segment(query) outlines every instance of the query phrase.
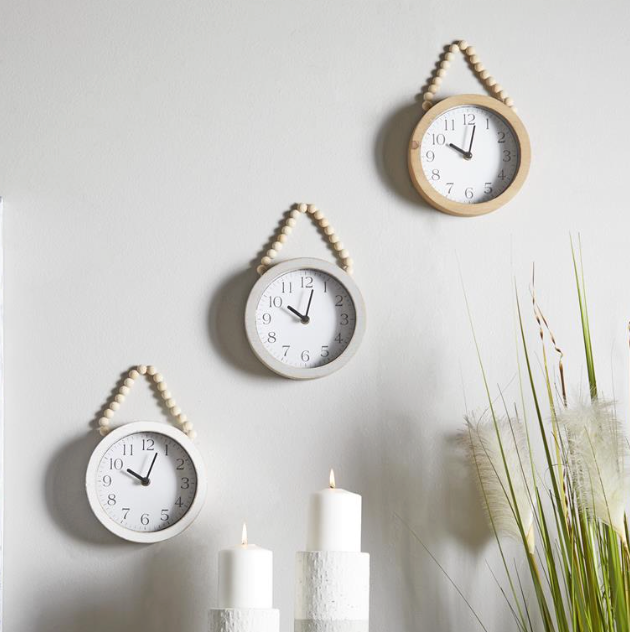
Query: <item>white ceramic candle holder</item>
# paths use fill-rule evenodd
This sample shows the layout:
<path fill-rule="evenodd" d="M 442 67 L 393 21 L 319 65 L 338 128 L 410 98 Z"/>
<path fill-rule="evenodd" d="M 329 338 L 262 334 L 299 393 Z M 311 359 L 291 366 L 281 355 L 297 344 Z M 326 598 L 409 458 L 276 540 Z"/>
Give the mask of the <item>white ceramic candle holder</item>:
<path fill-rule="evenodd" d="M 279 632 L 279 610 L 262 608 L 258 609 L 240 608 L 228 609 L 218 608 L 209 610 L 209 632 Z"/>
<path fill-rule="evenodd" d="M 358 552 L 311 551 L 297 553 L 295 617 L 295 632 L 368 632 L 369 628 L 370 564 L 369 554 Z"/>

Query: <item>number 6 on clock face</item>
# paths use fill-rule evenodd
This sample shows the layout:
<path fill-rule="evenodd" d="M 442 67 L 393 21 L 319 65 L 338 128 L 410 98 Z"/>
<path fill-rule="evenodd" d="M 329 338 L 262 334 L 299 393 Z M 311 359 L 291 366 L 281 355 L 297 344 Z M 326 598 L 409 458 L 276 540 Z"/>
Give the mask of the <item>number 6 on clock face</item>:
<path fill-rule="evenodd" d="M 295 379 L 308 379 L 327 375 L 342 367 L 355 353 L 362 338 L 365 327 L 365 309 L 362 297 L 352 278 L 339 268 L 324 261 L 304 258 L 289 261 L 273 266 L 254 286 L 247 303 L 245 319 L 247 336 L 254 352 L 263 363 L 278 374 Z"/>

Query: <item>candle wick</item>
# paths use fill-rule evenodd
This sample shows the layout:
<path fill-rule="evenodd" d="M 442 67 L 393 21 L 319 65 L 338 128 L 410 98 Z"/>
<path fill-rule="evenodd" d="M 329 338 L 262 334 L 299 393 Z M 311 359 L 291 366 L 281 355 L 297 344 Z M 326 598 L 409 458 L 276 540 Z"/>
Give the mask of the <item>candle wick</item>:
<path fill-rule="evenodd" d="M 334 471 L 331 467 L 329 478 L 329 485 L 331 489 L 335 489 L 336 488 L 336 484 Z"/>

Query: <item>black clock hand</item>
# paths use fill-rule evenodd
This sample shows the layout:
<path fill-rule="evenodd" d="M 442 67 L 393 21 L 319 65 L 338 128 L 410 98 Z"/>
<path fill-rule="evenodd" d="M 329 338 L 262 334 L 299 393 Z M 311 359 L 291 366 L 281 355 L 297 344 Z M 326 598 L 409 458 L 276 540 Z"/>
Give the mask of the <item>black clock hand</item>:
<path fill-rule="evenodd" d="M 143 480 L 143 484 L 147 486 L 150 482 L 149 478 L 154 465 L 157 458 L 157 451 L 154 456 L 151 464 L 149 470 Z"/>
<path fill-rule="evenodd" d="M 291 306 L 287 306 L 287 309 L 293 313 L 299 318 L 303 321 L 305 317 L 292 307 Z"/>
<path fill-rule="evenodd" d="M 144 477 L 138 474 L 134 471 L 128 468 L 126 471 L 130 474 L 135 477 L 139 480 L 144 483 Z"/>
<path fill-rule="evenodd" d="M 467 154 L 468 154 L 467 158 L 470 159 L 472 158 L 472 154 L 471 152 L 475 135 L 476 125 L 474 125 L 468 150 Z"/>
<path fill-rule="evenodd" d="M 471 159 L 469 158 L 473 156 L 470 153 L 451 143 L 447 145 L 452 148 L 461 154 L 466 159 Z"/>
<path fill-rule="evenodd" d="M 314 290 L 311 290 L 311 294 L 310 294 L 306 312 L 304 317 L 303 322 L 307 322 L 310 320 L 309 317 L 309 313 L 312 300 L 314 292 Z"/>

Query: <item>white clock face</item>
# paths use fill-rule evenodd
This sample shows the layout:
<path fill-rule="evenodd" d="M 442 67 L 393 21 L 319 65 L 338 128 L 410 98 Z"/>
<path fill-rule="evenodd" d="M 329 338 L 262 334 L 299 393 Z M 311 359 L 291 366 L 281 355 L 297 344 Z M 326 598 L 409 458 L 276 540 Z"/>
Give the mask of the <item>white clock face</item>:
<path fill-rule="evenodd" d="M 462 105 L 448 110 L 436 118 L 426 130 L 419 149 L 421 165 L 426 178 L 433 188 L 444 197 L 455 202 L 467 204 L 477 204 L 489 201 L 499 196 L 510 186 L 517 174 L 520 162 L 520 149 L 514 130 L 502 116 L 487 108 L 471 105 Z"/>
<path fill-rule="evenodd" d="M 169 436 L 155 432 L 138 432 L 119 439 L 103 455 L 96 469 L 96 494 L 102 508 L 109 518 L 122 527 L 137 532 L 157 532 L 172 526 L 182 519 L 192 506 L 197 490 L 197 473 L 189 454 L 179 443 Z"/>
<path fill-rule="evenodd" d="M 354 303 L 347 289 L 337 278 L 321 270 L 309 269 L 297 269 L 279 276 L 266 287 L 258 302 L 255 313 L 257 334 L 264 348 L 277 360 L 285 365 L 300 368 L 314 368 L 323 366 L 338 358 L 348 346 L 354 335 L 356 323 L 356 311 Z"/>

